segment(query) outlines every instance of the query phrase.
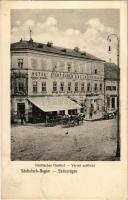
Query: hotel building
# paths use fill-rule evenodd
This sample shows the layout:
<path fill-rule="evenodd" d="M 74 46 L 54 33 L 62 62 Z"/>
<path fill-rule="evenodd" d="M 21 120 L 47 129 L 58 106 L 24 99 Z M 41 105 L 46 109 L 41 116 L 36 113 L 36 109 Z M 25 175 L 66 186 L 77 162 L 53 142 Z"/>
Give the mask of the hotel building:
<path fill-rule="evenodd" d="M 27 121 L 33 121 L 34 119 L 38 119 L 42 122 L 46 120 L 46 116 L 50 113 L 54 115 L 61 114 L 73 114 L 81 112 L 88 114 L 91 106 L 98 112 L 102 112 L 105 106 L 104 91 L 104 67 L 105 61 L 98 58 L 85 52 L 80 51 L 78 47 L 76 47 L 73 49 L 69 49 L 60 47 L 56 47 L 53 43 L 49 42 L 45 44 L 35 42 L 31 39 L 27 41 L 21 39 L 20 41 L 15 43 L 11 44 L 11 113 L 12 121 L 18 121 L 22 112 L 25 116 Z M 107 86 L 107 81 L 105 86 Z"/>

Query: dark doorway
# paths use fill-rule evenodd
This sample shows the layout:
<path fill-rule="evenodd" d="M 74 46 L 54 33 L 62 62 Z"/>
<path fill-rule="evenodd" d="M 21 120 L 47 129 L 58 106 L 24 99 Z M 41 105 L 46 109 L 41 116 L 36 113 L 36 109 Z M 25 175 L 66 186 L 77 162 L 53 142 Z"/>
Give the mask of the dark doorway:
<path fill-rule="evenodd" d="M 17 103 L 17 115 L 19 119 L 21 115 L 21 114 L 25 115 L 25 103 Z"/>
<path fill-rule="evenodd" d="M 116 98 L 112 97 L 112 108 L 115 109 L 115 99 Z"/>
<path fill-rule="evenodd" d="M 34 123 L 38 123 L 47 121 L 46 120 L 46 113 L 41 110 L 37 107 L 33 105 L 32 110 L 32 120 L 30 120 Z"/>

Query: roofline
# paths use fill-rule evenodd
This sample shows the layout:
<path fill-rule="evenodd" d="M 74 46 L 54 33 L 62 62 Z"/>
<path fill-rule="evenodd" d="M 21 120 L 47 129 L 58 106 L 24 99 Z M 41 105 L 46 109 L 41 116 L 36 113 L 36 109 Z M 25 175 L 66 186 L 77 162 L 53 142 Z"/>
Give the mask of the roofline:
<path fill-rule="evenodd" d="M 15 42 L 17 43 L 11 43 L 11 47 L 10 49 L 11 51 L 15 50 L 19 51 L 17 50 L 27 50 L 25 49 L 30 50 L 38 51 L 40 52 L 53 54 L 65 56 L 69 57 L 78 58 L 85 60 L 93 60 L 102 62 L 106 62 L 106 61 L 96 57 L 95 56 L 91 54 L 89 55 L 89 53 L 87 53 L 87 56 L 90 57 L 88 56 L 93 56 L 96 58 L 88 58 L 86 57 L 84 58 L 83 56 L 77 55 L 79 56 L 75 55 L 69 55 L 65 53 L 61 52 L 63 53 L 49 51 L 47 50 L 42 49 L 44 50 L 37 49 L 35 46 L 35 48 L 31 46 L 23 47 L 18 48 L 20 47 L 18 47 L 14 48 L 16 47 L 12 48 L 12 45 L 19 43 L 20 42 Z M 56 47 L 54 48 L 60 48 L 60 50 L 64 47 L 60 47 L 54 46 L 55 47 L 50 47 L 52 48 Z M 70 49 L 66 48 L 65 49 L 74 51 L 72 50 L 74 49 Z M 82 53 L 84 52 L 80 51 L 78 52 Z M 36 43 L 39 44 L 44 44 L 42 43 Z M 25 41 L 28 42 L 30 41 Z M 44 45 L 46 45 L 45 43 Z"/>

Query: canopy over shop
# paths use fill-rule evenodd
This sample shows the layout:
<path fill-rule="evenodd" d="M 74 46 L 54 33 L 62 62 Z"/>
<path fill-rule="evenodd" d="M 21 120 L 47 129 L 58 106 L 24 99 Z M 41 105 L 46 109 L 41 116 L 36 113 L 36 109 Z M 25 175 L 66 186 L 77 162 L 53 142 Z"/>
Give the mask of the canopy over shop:
<path fill-rule="evenodd" d="M 38 121 L 45 122 L 46 122 L 48 117 L 52 116 L 53 117 L 57 115 L 59 115 L 76 114 L 80 112 L 81 106 L 68 98 L 63 96 L 58 96 L 60 97 L 34 97 L 28 98 L 28 100 L 32 105 L 32 117 L 33 121 L 34 119 Z"/>

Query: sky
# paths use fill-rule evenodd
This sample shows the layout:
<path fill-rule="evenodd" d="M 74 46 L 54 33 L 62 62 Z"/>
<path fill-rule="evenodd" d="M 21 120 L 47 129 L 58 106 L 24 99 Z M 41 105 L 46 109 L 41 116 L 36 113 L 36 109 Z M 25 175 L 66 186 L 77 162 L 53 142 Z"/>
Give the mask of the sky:
<path fill-rule="evenodd" d="M 31 28 L 32 32 L 32 39 L 36 42 L 48 43 L 46 41 L 52 41 L 54 45 L 67 48 L 73 48 L 77 46 L 81 51 L 85 51 L 107 61 L 116 62 L 116 47 L 117 43 L 116 38 L 112 37 L 111 42 L 108 42 L 107 39 L 108 35 L 113 33 L 119 35 L 120 29 L 120 14 L 118 9 L 57 9 L 47 9 L 49 10 L 39 9 L 32 10 L 24 9 L 20 9 L 16 10 L 11 10 L 11 42 L 16 42 L 21 39 L 29 40 L 30 36 L 29 27 Z M 111 45 L 111 54 L 108 53 L 108 46 Z"/>

